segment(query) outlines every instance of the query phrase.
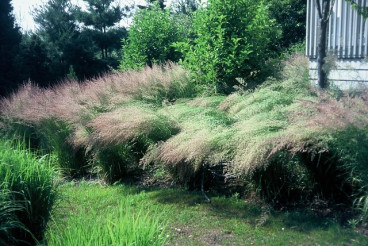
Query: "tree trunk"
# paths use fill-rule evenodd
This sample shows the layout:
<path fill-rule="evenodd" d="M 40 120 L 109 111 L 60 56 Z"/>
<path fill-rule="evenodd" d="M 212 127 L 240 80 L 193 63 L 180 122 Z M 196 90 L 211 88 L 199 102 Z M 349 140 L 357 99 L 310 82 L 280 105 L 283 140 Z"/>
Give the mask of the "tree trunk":
<path fill-rule="evenodd" d="M 320 31 L 318 41 L 318 49 L 317 60 L 318 80 L 318 86 L 322 89 L 326 88 L 327 86 L 327 76 L 328 76 L 325 69 L 323 68 L 325 63 L 326 52 L 327 30 L 328 22 L 327 22 L 323 20 L 321 21 L 320 22 Z"/>
<path fill-rule="evenodd" d="M 322 5 L 321 7 L 320 0 L 315 0 L 316 2 L 318 12 L 319 20 L 319 28 L 318 47 L 317 62 L 318 80 L 318 84 L 319 88 L 323 89 L 327 87 L 327 81 L 328 75 L 326 71 L 327 70 L 323 67 L 325 63 L 327 44 L 327 33 L 328 23 L 330 15 L 331 9 L 335 1 L 333 0 L 322 0 Z"/>

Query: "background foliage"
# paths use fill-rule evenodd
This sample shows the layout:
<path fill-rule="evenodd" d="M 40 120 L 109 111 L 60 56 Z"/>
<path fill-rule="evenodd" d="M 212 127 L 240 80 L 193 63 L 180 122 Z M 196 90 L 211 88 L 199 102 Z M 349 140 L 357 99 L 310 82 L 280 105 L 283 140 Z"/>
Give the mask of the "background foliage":
<path fill-rule="evenodd" d="M 232 87 L 240 83 L 235 78 L 241 78 L 247 80 L 255 78 L 261 73 L 264 66 L 272 54 L 269 48 L 271 41 L 277 37 L 279 32 L 277 25 L 269 14 L 267 6 L 263 1 L 238 1 L 232 0 L 226 1 L 210 0 L 207 7 L 197 11 L 194 18 L 193 33 L 194 39 L 186 42 L 176 44 L 176 46 L 184 55 L 184 65 L 195 73 L 197 82 L 212 87 L 213 90 L 220 92 L 227 92 L 232 91 Z"/>
<path fill-rule="evenodd" d="M 175 62 L 179 60 L 180 54 L 171 46 L 176 42 L 181 41 L 185 38 L 180 30 L 182 27 L 177 23 L 168 10 L 163 10 L 156 5 L 155 4 L 152 8 L 140 10 L 134 17 L 132 25 L 129 30 L 129 37 L 123 44 L 122 52 L 123 56 L 120 67 L 122 69 L 135 68 L 139 68 L 147 65 L 152 66 L 153 63 L 164 63 L 167 61 L 171 61 Z"/>
<path fill-rule="evenodd" d="M 19 81 L 19 76 L 16 61 L 13 56 L 18 53 L 19 45 L 21 41 L 21 34 L 19 28 L 15 24 L 15 19 L 12 13 L 13 8 L 10 0 L 4 0 L 0 2 L 0 21 L 3 27 L 0 30 L 0 91 L 0 95 L 4 95 L 16 88 L 16 83 L 13 82 Z"/>

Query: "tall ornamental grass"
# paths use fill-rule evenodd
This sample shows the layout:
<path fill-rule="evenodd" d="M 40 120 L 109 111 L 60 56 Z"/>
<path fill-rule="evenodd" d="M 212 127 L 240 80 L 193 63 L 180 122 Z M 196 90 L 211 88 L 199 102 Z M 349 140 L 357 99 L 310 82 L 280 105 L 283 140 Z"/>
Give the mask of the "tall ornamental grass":
<path fill-rule="evenodd" d="M 38 240 L 42 240 L 44 231 L 50 215 L 56 196 L 56 186 L 54 182 L 55 171 L 52 167 L 50 156 L 38 157 L 25 148 L 23 143 L 19 142 L 16 144 L 1 139 L 0 144 L 0 178 L 2 201 L 2 215 L 5 220 L 9 222 L 2 225 L 8 226 L 9 230 L 4 230 L 4 226 L 2 232 L 6 234 L 8 238 L 12 238 L 19 242 L 26 242 L 33 244 Z"/>
<path fill-rule="evenodd" d="M 119 173 L 111 174 L 115 169 L 124 175 L 125 158 L 119 153 L 125 145 L 130 149 L 134 148 L 133 152 L 127 150 L 132 157 L 127 160 L 134 160 L 132 164 L 138 165 L 138 159 L 142 156 L 149 144 L 166 139 L 177 130 L 175 123 L 164 117 L 155 113 L 155 109 L 183 97 L 192 97 L 195 93 L 190 80 L 190 74 L 179 66 L 170 62 L 163 66 L 155 65 L 143 68 L 139 71 L 130 70 L 125 72 L 109 74 L 99 78 L 81 83 L 74 81 L 68 81 L 49 89 L 41 89 L 31 84 L 24 85 L 18 92 L 1 101 L 0 106 L 1 129 L 5 134 L 24 136 L 31 139 L 31 145 L 56 154 L 59 168 L 67 175 L 72 176 L 84 175 L 89 170 L 102 170 L 107 178 L 114 181 L 123 177 Z M 104 157 L 112 157 L 112 161 Z"/>
<path fill-rule="evenodd" d="M 176 121 L 180 131 L 169 139 L 152 146 L 141 161 L 146 165 L 153 163 L 164 166 L 181 181 L 189 183 L 199 172 L 203 172 L 214 166 L 222 165 L 225 176 L 237 177 L 245 182 L 247 189 L 255 190 L 267 200 L 274 204 L 310 201 L 317 196 L 336 204 L 344 204 L 358 209 L 364 217 L 368 210 L 366 180 L 368 176 L 367 159 L 367 116 L 368 112 L 367 99 L 367 92 L 363 91 L 354 97 L 340 91 L 339 97 L 329 91 L 322 93 L 311 87 L 308 78 L 308 66 L 307 59 L 298 55 L 293 55 L 285 63 L 279 78 L 271 78 L 253 91 L 240 91 L 226 97 L 197 98 L 165 107 L 157 111 Z M 207 172 L 207 179 L 211 178 Z"/>
<path fill-rule="evenodd" d="M 69 82 L 45 91 L 29 84 L 9 98 L 1 101 L 1 129 L 11 132 L 19 128 L 41 142 L 40 146 L 48 146 L 58 155 L 59 165 L 65 169 L 70 168 L 80 170 L 86 165 L 75 157 L 80 156 L 103 174 L 110 183 L 121 179 L 144 166 L 155 165 L 166 168 L 177 181 L 188 185 L 203 175 L 207 181 L 216 175 L 241 180 L 245 190 L 254 191 L 273 204 L 312 201 L 316 196 L 337 204 L 343 204 L 356 208 L 364 220 L 368 212 L 367 161 L 368 91 L 362 91 L 354 96 L 343 92 L 337 93 L 330 91 L 320 92 L 310 86 L 308 75 L 308 59 L 298 54 L 289 57 L 283 64 L 283 69 L 277 77 L 269 79 L 252 91 L 240 90 L 228 96 L 205 96 L 193 98 L 193 86 L 187 71 L 175 65 L 146 67 L 139 71 L 132 70 L 122 73 L 107 75 L 98 79 L 80 84 Z M 70 166 L 74 162 L 81 166 Z"/>
<path fill-rule="evenodd" d="M 162 141 L 155 145 L 152 145 L 147 153 L 141 160 L 142 164 L 147 165 L 150 163 L 163 164 L 178 181 L 185 184 L 191 182 L 200 172 L 217 164 L 228 160 L 232 149 L 231 142 L 234 132 L 231 126 L 233 121 L 220 111 L 213 107 L 197 106 L 206 103 L 215 105 L 224 97 L 216 97 L 214 98 L 204 98 L 197 100 L 180 103 L 161 109 L 159 113 L 176 120 L 180 131 L 166 141 Z"/>

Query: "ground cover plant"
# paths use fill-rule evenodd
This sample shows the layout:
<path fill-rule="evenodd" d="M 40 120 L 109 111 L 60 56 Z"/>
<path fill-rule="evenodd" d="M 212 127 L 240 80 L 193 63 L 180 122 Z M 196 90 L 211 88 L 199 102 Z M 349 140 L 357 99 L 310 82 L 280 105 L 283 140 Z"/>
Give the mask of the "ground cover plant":
<path fill-rule="evenodd" d="M 176 64 L 156 65 L 136 71 L 132 70 L 110 74 L 81 84 L 70 80 L 50 89 L 41 89 L 29 83 L 11 96 L 1 101 L 1 128 L 5 133 L 17 134 L 30 140 L 32 148 L 39 148 L 56 153 L 58 166 L 66 178 L 81 176 L 97 177 L 111 183 L 143 176 L 145 170 L 158 171 L 162 174 L 154 174 L 156 179 L 170 177 L 171 181 L 195 189 L 221 191 L 230 195 L 236 191 L 243 197 L 259 197 L 276 208 L 282 209 L 312 204 L 312 209 L 321 212 L 318 204 L 324 203 L 330 210 L 344 211 L 342 221 L 349 221 L 353 224 L 366 222 L 368 208 L 367 173 L 366 163 L 367 155 L 367 94 L 363 91 L 358 95 L 352 96 L 342 93 L 320 92 L 310 86 L 308 79 L 308 61 L 303 55 L 291 55 L 282 65 L 281 72 L 253 90 L 240 89 L 231 95 L 196 94 L 195 85 L 189 72 Z M 229 187 L 233 180 L 236 186 Z"/>
<path fill-rule="evenodd" d="M 17 144 L 1 139 L 0 144 L 0 201 L 1 205 L 0 213 L 1 221 L 0 232 L 2 245 L 15 245 L 28 243 L 33 244 L 38 240 L 42 240 L 44 231 L 52 208 L 56 197 L 56 186 L 54 182 L 55 171 L 52 166 L 50 157 L 46 155 L 41 158 L 30 152 L 30 150 L 24 147 L 24 143 L 18 142 Z"/>

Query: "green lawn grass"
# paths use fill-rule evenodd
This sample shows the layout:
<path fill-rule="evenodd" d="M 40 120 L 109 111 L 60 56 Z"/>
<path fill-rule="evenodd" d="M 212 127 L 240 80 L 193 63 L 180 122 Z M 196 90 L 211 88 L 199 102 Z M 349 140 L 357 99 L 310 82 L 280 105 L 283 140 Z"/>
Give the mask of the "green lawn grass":
<path fill-rule="evenodd" d="M 368 238 L 350 228 L 345 228 L 332 218 L 322 218 L 297 212 L 275 212 L 260 205 L 250 204 L 236 197 L 228 198 L 213 195 L 211 203 L 206 203 L 200 193 L 187 191 L 182 189 L 142 189 L 135 187 L 123 185 L 106 186 L 96 183 L 81 182 L 77 183 L 69 182 L 60 187 L 60 198 L 53 212 L 53 219 L 49 226 L 46 236 L 47 245 L 171 245 L 333 245 L 368 245 Z M 124 242 L 122 227 L 134 227 L 134 221 L 141 223 L 137 229 L 129 232 L 129 228 L 125 228 L 129 242 Z M 142 234 L 148 235 L 149 240 L 141 243 L 134 241 L 129 235 L 138 238 Z M 123 240 L 115 244 L 110 243 L 113 238 L 117 240 Z"/>

